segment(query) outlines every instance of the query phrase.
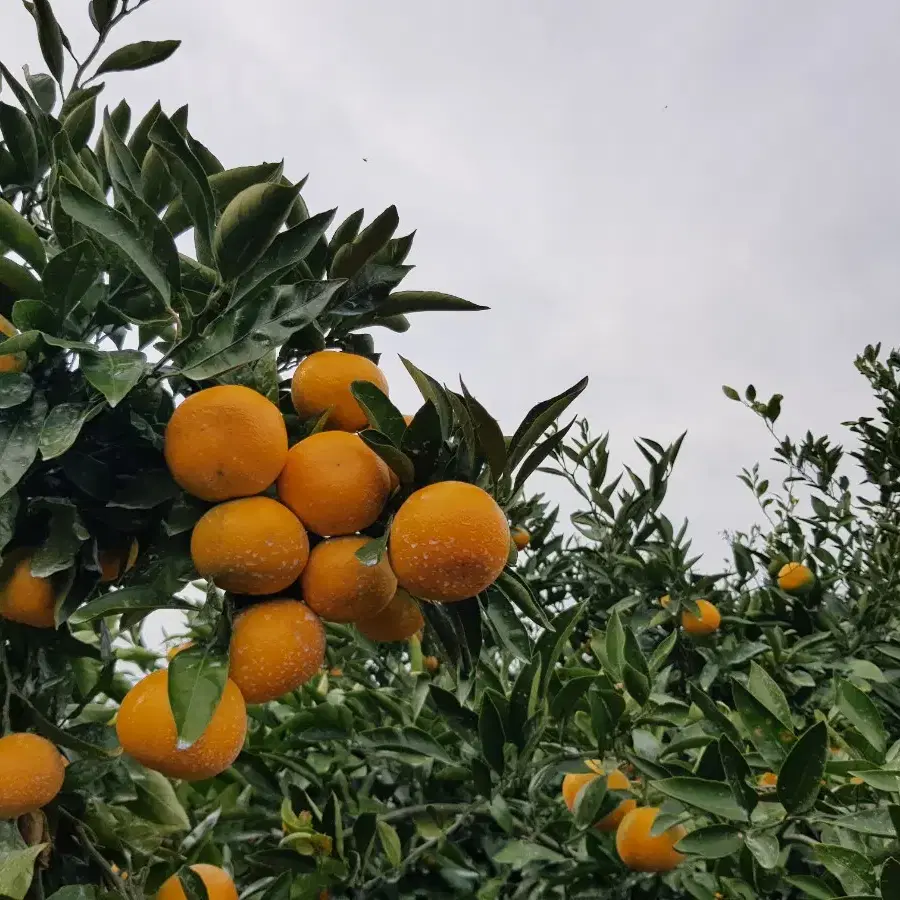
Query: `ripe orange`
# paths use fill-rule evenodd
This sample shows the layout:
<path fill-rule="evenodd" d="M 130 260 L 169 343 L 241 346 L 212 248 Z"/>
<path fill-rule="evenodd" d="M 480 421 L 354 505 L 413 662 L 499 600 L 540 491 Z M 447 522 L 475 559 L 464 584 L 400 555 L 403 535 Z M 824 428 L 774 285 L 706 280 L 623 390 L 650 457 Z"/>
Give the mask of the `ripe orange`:
<path fill-rule="evenodd" d="M 264 703 L 278 698 L 302 685 L 318 672 L 324 661 L 326 645 L 325 632 L 320 619 L 305 605 L 293 599 L 275 599 L 252 606 L 240 614 L 235 620 L 231 639 L 229 677 L 237 684 L 247 703 Z"/>
<path fill-rule="evenodd" d="M 27 360 L 26 354 L 21 353 L 15 354 L 7 354 L 0 356 L 0 373 L 5 373 L 9 372 L 16 373 L 24 371 Z M 15 326 L 0 314 L 0 332 L 7 337 L 13 337 L 19 333 Z"/>
<path fill-rule="evenodd" d="M 531 537 L 528 531 L 525 528 L 517 527 L 512 530 L 512 538 L 517 550 L 523 550 L 529 545 Z"/>
<path fill-rule="evenodd" d="M 471 597 L 489 587 L 501 573 L 508 559 L 510 535 L 505 515 L 492 497 L 476 485 L 455 481 L 446 481 L 429 485 L 413 493 L 403 504 L 394 519 L 389 540 L 391 562 L 400 585 L 415 596 L 439 602 L 453 602 Z"/>
<path fill-rule="evenodd" d="M 347 535 L 367 528 L 378 518 L 389 496 L 390 480 L 388 467 L 357 435 L 334 431 L 318 433 L 304 439 L 292 447 L 278 482 L 279 497 L 299 518 L 310 531 L 323 536 Z"/>
<path fill-rule="evenodd" d="M 199 876 L 205 887 L 209 900 L 238 900 L 238 894 L 233 881 L 229 875 L 224 869 L 210 864 L 198 863 L 189 867 Z M 185 892 L 177 875 L 173 875 L 162 884 L 157 894 L 157 900 L 187 900 Z"/>
<path fill-rule="evenodd" d="M 777 578 L 778 587 L 786 592 L 802 594 L 811 589 L 815 582 L 815 575 L 808 567 L 798 562 L 789 562 L 780 569 Z"/>
<path fill-rule="evenodd" d="M 169 777 L 193 781 L 214 777 L 230 767 L 241 751 L 246 733 L 247 721 L 245 702 L 236 684 L 229 679 L 212 719 L 201 737 L 186 750 L 177 748 L 177 732 L 168 697 L 168 671 L 158 670 L 144 677 L 127 693 L 121 704 L 116 721 L 117 734 L 123 749 L 138 762 Z"/>
<path fill-rule="evenodd" d="M 366 566 L 356 558 L 355 553 L 368 543 L 369 539 L 362 536 L 346 536 L 323 541 L 313 549 L 302 577 L 303 597 L 311 609 L 327 621 L 348 623 L 368 619 L 382 611 L 392 599 L 397 589 L 397 580 L 385 555 L 375 566 Z"/>
<path fill-rule="evenodd" d="M 54 745 L 42 737 L 31 733 L 12 733 L 0 739 L 0 820 L 15 818 L 37 810 L 51 802 L 62 788 L 65 772 L 64 759 Z"/>
<path fill-rule="evenodd" d="M 275 481 L 285 462 L 288 446 L 286 427 L 278 407 L 260 394 L 246 387 L 235 385 L 225 385 L 204 389 L 190 396 L 176 408 L 166 428 L 164 450 L 167 464 L 174 479 L 185 491 L 204 500 L 216 502 L 258 494 L 266 489 Z"/>
<path fill-rule="evenodd" d="M 424 627 L 424 619 L 416 601 L 402 588 L 398 588 L 390 602 L 377 614 L 357 622 L 356 627 L 364 636 L 373 641 L 384 642 L 402 641 L 412 637 Z"/>
<path fill-rule="evenodd" d="M 123 573 L 123 563 L 125 572 L 130 571 L 135 564 L 139 550 L 137 539 L 132 539 L 127 551 L 122 547 L 102 549 L 98 554 L 98 560 L 101 571 L 100 583 L 109 583 L 117 581 Z"/>
<path fill-rule="evenodd" d="M 306 418 L 320 415 L 330 409 L 326 427 L 351 432 L 360 431 L 368 426 L 367 416 L 350 391 L 353 381 L 365 381 L 375 384 L 383 393 L 388 394 L 388 384 L 382 371 L 367 358 L 351 353 L 324 350 L 311 354 L 300 363 L 293 376 L 291 390 L 293 404 L 299 416 Z"/>
<path fill-rule="evenodd" d="M 644 872 L 667 872 L 678 866 L 684 859 L 684 855 L 674 850 L 674 846 L 686 833 L 684 827 L 679 825 L 673 826 L 657 837 L 651 837 L 650 832 L 660 809 L 655 807 L 639 807 L 627 813 L 620 824 L 616 833 L 616 849 L 621 860 L 630 870 Z"/>
<path fill-rule="evenodd" d="M 219 587 L 232 592 L 257 595 L 278 593 L 292 584 L 303 570 L 309 555 L 309 541 L 303 525 L 287 507 L 270 498 L 261 496 L 238 499 L 218 505 L 207 511 L 195 525 L 191 540 L 191 553 L 198 574 L 213 578 Z"/>
<path fill-rule="evenodd" d="M 778 779 L 776 774 L 770 771 L 764 773 L 759 777 L 758 782 L 760 787 L 772 788 L 777 786 Z"/>
<path fill-rule="evenodd" d="M 50 579 L 31 575 L 32 554 L 27 552 L 9 558 L 1 571 L 3 580 L 0 586 L 0 617 L 12 621 L 38 628 L 55 628 L 55 594 Z"/>
<path fill-rule="evenodd" d="M 563 778 L 562 792 L 563 798 L 569 811 L 573 811 L 578 794 L 584 787 L 598 777 L 604 774 L 599 760 L 589 760 L 586 764 L 592 771 L 587 773 L 569 773 Z M 594 825 L 599 830 L 605 832 L 615 831 L 626 814 L 637 807 L 637 802 L 633 798 L 622 801 L 614 810 Z M 612 790 L 629 790 L 630 784 L 626 776 L 619 769 L 613 769 L 607 777 L 607 789 Z"/>
<path fill-rule="evenodd" d="M 682 613 L 682 627 L 690 634 L 696 636 L 705 636 L 714 632 L 719 628 L 721 621 L 721 616 L 717 608 L 711 603 L 704 599 L 696 600 L 696 605 L 700 613 L 699 617 L 686 608 Z"/>

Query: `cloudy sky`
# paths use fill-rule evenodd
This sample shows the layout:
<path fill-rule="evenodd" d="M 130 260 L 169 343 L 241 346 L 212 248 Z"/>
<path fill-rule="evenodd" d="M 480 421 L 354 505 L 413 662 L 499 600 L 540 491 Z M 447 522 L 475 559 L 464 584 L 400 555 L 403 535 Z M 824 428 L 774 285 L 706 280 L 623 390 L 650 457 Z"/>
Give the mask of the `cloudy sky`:
<path fill-rule="evenodd" d="M 861 4 L 824 0 L 693 0 L 646 2 L 491 0 L 314 3 L 308 0 L 152 0 L 113 34 L 111 48 L 130 40 L 182 38 L 182 49 L 164 66 L 107 80 L 110 107 L 124 94 L 139 115 L 158 97 L 169 112 L 188 101 L 192 131 L 230 166 L 284 158 L 290 176 L 311 175 L 305 197 L 313 212 L 337 206 L 344 215 L 363 205 L 370 217 L 395 202 L 404 231 L 419 229 L 408 286 L 453 292 L 493 309 L 479 314 L 423 314 L 405 336 L 378 335 L 395 399 L 412 409 L 416 392 L 395 358 L 399 351 L 445 382 L 462 372 L 471 391 L 511 430 L 528 407 L 589 373 L 591 385 L 577 406 L 599 432 L 609 430 L 617 458 L 632 460 L 631 437 L 643 434 L 664 441 L 689 432 L 667 504 L 671 518 L 690 517 L 697 547 L 720 559 L 722 529 L 744 527 L 754 519 L 754 503 L 734 476 L 740 467 L 769 456 L 770 442 L 761 422 L 721 395 L 722 382 L 786 394 L 781 429 L 839 432 L 839 423 L 868 409 L 868 396 L 851 362 L 867 342 L 895 340 L 900 269 L 899 126 L 895 122 L 900 5 L 881 0 Z M 0 16 L 0 58 L 13 69 L 39 60 L 29 15 L 9 0 Z M 81 1 L 54 4 L 76 48 L 94 39 Z"/>

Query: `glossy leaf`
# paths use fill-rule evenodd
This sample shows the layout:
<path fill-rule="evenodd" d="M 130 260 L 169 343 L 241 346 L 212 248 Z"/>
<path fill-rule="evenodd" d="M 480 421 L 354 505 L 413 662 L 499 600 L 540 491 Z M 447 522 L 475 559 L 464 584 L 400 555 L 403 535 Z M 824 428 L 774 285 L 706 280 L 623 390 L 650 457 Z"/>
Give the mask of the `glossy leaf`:
<path fill-rule="evenodd" d="M 886 746 L 886 736 L 883 723 L 879 712 L 870 698 L 858 688 L 849 681 L 842 681 L 838 691 L 838 707 L 843 716 L 855 727 L 876 751 L 883 753 Z"/>
<path fill-rule="evenodd" d="M 0 197 L 0 239 L 7 247 L 21 256 L 33 267 L 38 270 L 43 268 L 46 258 L 44 247 L 40 239 L 31 224 L 7 201 Z"/>
<path fill-rule="evenodd" d="M 147 372 L 147 359 L 142 352 L 134 350 L 122 350 L 81 355 L 81 367 L 87 381 L 103 395 L 111 406 L 116 407 Z"/>
<path fill-rule="evenodd" d="M 654 787 L 667 796 L 704 811 L 738 822 L 747 821 L 747 812 L 737 804 L 731 791 L 727 785 L 717 782 L 685 776 L 679 776 L 654 782 Z"/>
<path fill-rule="evenodd" d="M 695 855 L 705 859 L 716 859 L 732 855 L 741 849 L 744 844 L 744 832 L 733 825 L 715 824 L 694 830 L 679 840 L 675 847 L 679 852 Z"/>
<path fill-rule="evenodd" d="M 29 403 L 16 406 L 0 413 L 0 497 L 5 496 L 21 479 L 37 455 L 40 434 L 47 410 L 47 405 L 43 395 L 35 393 Z"/>
<path fill-rule="evenodd" d="M 796 815 L 803 814 L 812 808 L 818 796 L 823 778 L 828 750 L 828 732 L 825 722 L 818 722 L 802 734 L 791 750 L 778 772 L 777 792 L 778 798 L 789 814 Z"/>
<path fill-rule="evenodd" d="M 182 651 L 173 658 L 169 665 L 168 690 L 170 703 L 177 730 L 179 747 L 185 748 L 195 743 L 205 731 L 222 697 L 228 675 L 228 657 L 207 647 L 194 646 Z"/>
<path fill-rule="evenodd" d="M 165 40 L 163 41 L 140 41 L 122 47 L 107 56 L 98 67 L 96 74 L 100 75 L 108 72 L 127 71 L 141 69 L 162 62 L 167 59 L 177 50 L 182 41 L 177 40 Z"/>

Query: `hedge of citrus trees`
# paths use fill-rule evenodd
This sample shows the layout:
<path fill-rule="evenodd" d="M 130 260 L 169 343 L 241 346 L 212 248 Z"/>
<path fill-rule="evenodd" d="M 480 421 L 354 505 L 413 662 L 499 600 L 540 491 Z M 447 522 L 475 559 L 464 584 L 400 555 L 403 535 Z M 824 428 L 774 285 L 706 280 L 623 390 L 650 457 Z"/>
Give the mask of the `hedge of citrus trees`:
<path fill-rule="evenodd" d="M 661 509 L 680 445 L 638 441 L 650 471 L 610 478 L 607 437 L 593 437 L 587 423 L 556 424 L 586 382 L 534 406 L 510 437 L 463 386 L 452 390 L 403 360 L 423 399 L 415 411 L 395 408 L 370 333 L 378 327 L 407 331 L 410 313 L 478 309 L 449 294 L 398 290 L 411 244 L 391 207 L 366 225 L 360 210 L 333 227 L 334 211 L 310 215 L 298 184 L 272 163 L 226 170 L 189 130 L 186 106 L 168 115 L 157 105 L 138 119 L 126 104 L 101 111 L 102 75 L 162 63 L 179 43 L 156 39 L 113 49 L 115 25 L 148 0 L 91 0 L 95 47 L 72 48 L 48 0 L 35 0 L 21 13 L 33 16 L 46 72 L 0 73 L 0 553 L 0 895 L 13 897 L 301 900 L 328 897 L 621 898 L 900 897 L 897 589 L 900 356 L 869 347 L 856 363 L 878 398 L 877 414 L 848 423 L 857 445 L 850 458 L 825 438 L 776 439 L 785 478 L 776 488 L 754 467 L 740 476 L 758 499 L 765 526 L 730 534 L 734 562 L 710 572 Z M 571 532 L 546 501 L 524 493 L 527 477 L 540 468 L 580 501 Z M 143 620 L 161 608 L 181 614 L 184 624 L 164 648 L 142 639 Z M 775 433 L 782 397 L 762 403 L 751 385 L 742 400 Z"/>

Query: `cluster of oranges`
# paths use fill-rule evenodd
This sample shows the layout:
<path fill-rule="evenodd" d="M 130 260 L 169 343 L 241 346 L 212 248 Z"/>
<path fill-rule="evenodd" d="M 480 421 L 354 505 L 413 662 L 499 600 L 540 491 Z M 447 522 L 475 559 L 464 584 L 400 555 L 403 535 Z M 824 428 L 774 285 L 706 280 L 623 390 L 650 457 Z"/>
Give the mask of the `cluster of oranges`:
<path fill-rule="evenodd" d="M 308 681 L 324 664 L 326 641 L 322 622 L 351 623 L 371 641 L 397 641 L 414 637 L 424 626 L 419 600 L 446 603 L 468 599 L 491 585 L 507 564 L 512 536 L 504 513 L 491 496 L 476 485 L 448 480 L 419 488 L 402 502 L 392 521 L 387 555 L 365 563 L 356 555 L 371 539 L 360 533 L 376 524 L 400 482 L 357 433 L 369 423 L 351 389 L 354 382 L 371 382 L 387 395 L 388 386 L 382 371 L 364 356 L 324 350 L 304 359 L 293 376 L 291 395 L 296 412 L 303 418 L 326 417 L 324 429 L 301 440 L 289 449 L 285 422 L 276 404 L 244 386 L 215 386 L 194 393 L 177 407 L 166 429 L 164 453 L 172 477 L 187 492 L 214 505 L 197 521 L 191 536 L 191 555 L 197 572 L 225 590 L 247 597 L 252 603 L 236 617 L 231 638 L 229 676 L 223 696 L 203 736 L 188 748 L 180 749 L 168 697 L 168 672 L 161 670 L 144 677 L 124 698 L 115 723 L 121 745 L 139 762 L 170 776 L 191 780 L 210 777 L 230 766 L 242 748 L 246 730 L 246 704 L 277 699 Z"/>
<path fill-rule="evenodd" d="M 626 799 L 593 826 L 599 831 L 609 833 L 615 832 L 616 849 L 621 860 L 631 870 L 645 872 L 666 872 L 672 870 L 683 861 L 684 855 L 675 850 L 674 846 L 686 833 L 682 826 L 676 824 L 655 837 L 651 832 L 659 811 L 658 807 L 639 807 L 635 799 Z M 562 795 L 568 810 L 573 811 L 579 794 L 592 782 L 605 774 L 601 763 L 595 759 L 585 763 L 590 771 L 585 773 L 569 773 L 563 778 Z M 606 777 L 608 789 L 616 791 L 629 791 L 631 787 L 629 780 L 619 769 L 613 769 Z"/>

